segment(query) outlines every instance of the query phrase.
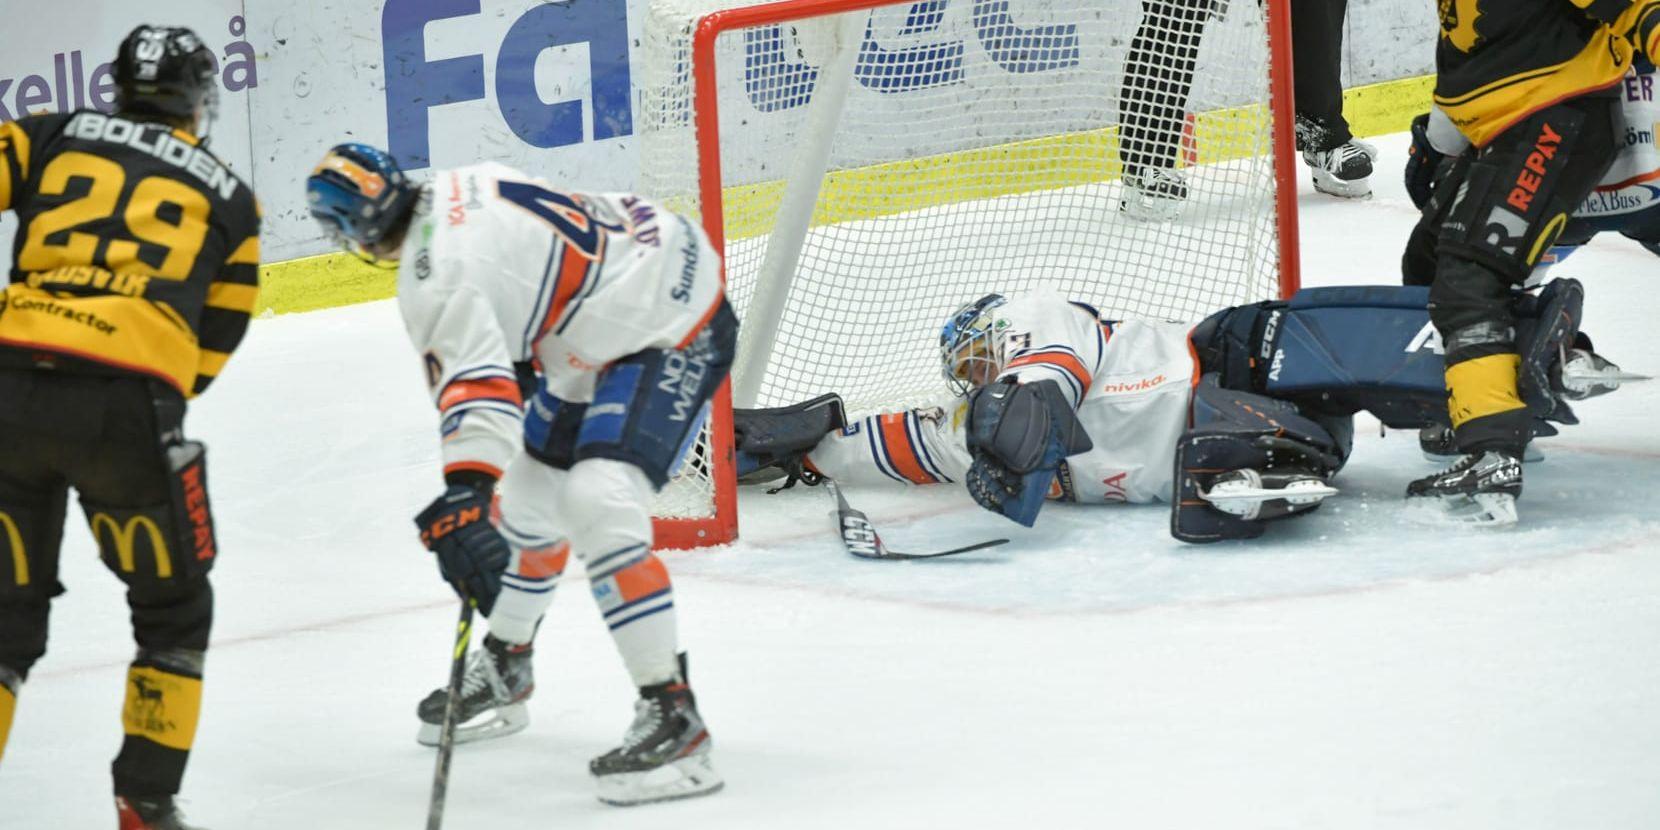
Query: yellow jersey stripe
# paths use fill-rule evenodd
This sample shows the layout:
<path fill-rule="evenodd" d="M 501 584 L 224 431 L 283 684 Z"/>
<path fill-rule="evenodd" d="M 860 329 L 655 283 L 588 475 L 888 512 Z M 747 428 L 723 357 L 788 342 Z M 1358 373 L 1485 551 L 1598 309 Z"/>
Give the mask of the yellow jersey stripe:
<path fill-rule="evenodd" d="M 258 286 L 220 282 L 213 282 L 209 288 L 206 302 L 207 306 L 251 315 L 257 302 L 259 291 Z"/>
<path fill-rule="evenodd" d="M 259 241 L 257 235 L 248 237 L 230 254 L 226 261 L 226 265 L 241 264 L 259 265 Z"/>
<path fill-rule="evenodd" d="M 200 352 L 198 368 L 198 375 L 217 376 L 222 370 L 230 358 L 230 353 L 203 348 Z"/>
<path fill-rule="evenodd" d="M 4 158 L 8 151 L 17 159 L 20 179 L 26 178 L 28 174 L 30 154 L 30 138 L 15 122 L 0 123 L 0 211 L 8 210 L 11 206 L 13 183 L 9 168 Z"/>

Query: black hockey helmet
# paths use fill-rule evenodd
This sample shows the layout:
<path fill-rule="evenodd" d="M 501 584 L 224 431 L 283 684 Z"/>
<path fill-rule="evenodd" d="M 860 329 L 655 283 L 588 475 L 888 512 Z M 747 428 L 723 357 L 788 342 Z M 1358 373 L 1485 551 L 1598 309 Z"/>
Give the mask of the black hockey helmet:
<path fill-rule="evenodd" d="M 189 119 L 201 114 L 204 128 L 216 113 L 218 96 L 217 63 L 213 54 L 192 30 L 182 27 L 151 26 L 139 25 L 121 43 L 114 67 L 117 111 L 125 114 L 156 115 L 179 119 Z"/>

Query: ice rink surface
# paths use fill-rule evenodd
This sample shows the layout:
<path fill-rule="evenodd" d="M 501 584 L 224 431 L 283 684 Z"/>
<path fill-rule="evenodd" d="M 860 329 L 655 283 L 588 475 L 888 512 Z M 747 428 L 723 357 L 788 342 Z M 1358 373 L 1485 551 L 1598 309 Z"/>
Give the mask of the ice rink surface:
<path fill-rule="evenodd" d="M 1027 827 L 1635 830 L 1660 826 L 1660 436 L 1660 382 L 1578 405 L 1583 424 L 1541 444 L 1548 458 L 1528 467 L 1520 528 L 1496 532 L 1413 523 L 1399 501 L 1407 481 L 1429 471 L 1413 436 L 1364 426 L 1337 500 L 1253 543 L 1186 548 L 1168 538 L 1166 507 L 1048 507 L 1030 532 L 977 509 L 961 491 L 849 490 L 896 549 L 935 548 L 1008 534 L 1013 544 L 949 561 L 877 564 L 846 557 L 830 534 L 829 496 L 813 489 L 743 497 L 743 541 L 722 551 L 669 554 L 692 672 L 728 789 L 712 798 L 624 810 L 595 801 L 585 762 L 614 744 L 629 722 L 633 693 L 575 566 L 540 633 L 531 727 L 522 734 L 457 750 L 446 827 L 462 830 L 534 828 L 816 828 Z M 433 754 L 414 743 L 416 702 L 443 679 L 456 605 L 416 540 L 410 517 L 439 491 L 434 414 L 393 304 L 386 302 L 257 322 L 220 384 L 193 408 L 189 431 L 211 445 L 211 486 L 219 524 L 218 611 L 201 727 L 181 802 L 192 819 L 217 830 L 417 828 L 424 820 Z M 119 583 L 99 565 L 83 525 L 71 520 L 49 652 L 25 687 L 0 780 L 0 828 L 112 828 L 107 767 L 119 743 L 122 679 L 132 650 Z M 1398 182 L 1405 140 L 1385 136 L 1374 200 L 1348 204 L 1301 187 L 1305 285 L 1391 283 L 1414 212 Z M 1556 272 L 1588 284 L 1586 327 L 1603 353 L 1632 371 L 1659 374 L 1660 261 L 1624 239 L 1600 238 Z"/>

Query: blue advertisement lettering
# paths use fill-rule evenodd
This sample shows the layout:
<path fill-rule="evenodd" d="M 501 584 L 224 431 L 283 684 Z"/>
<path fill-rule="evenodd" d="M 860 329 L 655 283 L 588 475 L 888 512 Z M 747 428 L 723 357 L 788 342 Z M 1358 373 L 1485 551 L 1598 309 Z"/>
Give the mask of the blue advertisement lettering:
<path fill-rule="evenodd" d="M 116 90 L 111 62 L 91 63 L 82 49 L 64 49 L 53 54 L 51 72 L 0 79 L 0 122 L 13 120 L 33 113 L 54 111 L 61 113 L 87 108 L 111 113 L 115 107 Z M 225 47 L 222 54 L 214 57 L 221 84 L 228 92 L 238 92 L 259 86 L 252 47 L 243 39 L 246 29 L 244 17 L 235 16 L 229 19 L 228 30 L 233 39 Z"/>
<path fill-rule="evenodd" d="M 632 135 L 631 82 L 626 4 L 615 0 L 570 0 L 564 3 L 535 5 L 511 25 L 496 55 L 494 94 L 505 124 L 526 144 L 543 149 L 571 145 L 583 142 L 583 101 L 544 101 L 536 89 L 535 67 L 540 54 L 553 47 L 587 44 L 590 65 L 594 141 Z M 431 166 L 430 109 L 448 104 L 485 98 L 484 55 L 471 55 L 428 61 L 425 52 L 425 26 L 431 22 L 480 14 L 480 0 L 388 0 L 382 11 L 382 33 L 385 58 L 387 122 L 390 150 L 408 170 Z"/>
<path fill-rule="evenodd" d="M 973 0 L 971 18 L 976 37 L 993 62 L 1004 71 L 1017 74 L 1050 71 L 1078 66 L 1081 60 L 1080 40 L 1075 23 L 1023 28 L 1014 21 L 1008 0 Z M 965 42 L 953 39 L 889 49 L 878 42 L 872 23 L 867 23 L 854 76 L 866 88 L 883 93 L 898 93 L 958 83 L 962 80 Z M 818 67 L 792 59 L 780 25 L 745 30 L 745 91 L 750 102 L 763 113 L 800 107 L 809 101 L 818 76 Z M 921 0 L 910 5 L 896 38 L 913 38 L 942 30 L 950 0 Z"/>

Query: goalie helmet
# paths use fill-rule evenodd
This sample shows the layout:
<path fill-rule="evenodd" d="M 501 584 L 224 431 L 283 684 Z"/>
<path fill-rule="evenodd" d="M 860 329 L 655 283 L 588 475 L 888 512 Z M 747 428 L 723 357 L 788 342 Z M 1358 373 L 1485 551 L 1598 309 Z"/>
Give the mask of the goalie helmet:
<path fill-rule="evenodd" d="M 370 261 L 375 260 L 365 249 L 383 240 L 413 210 L 420 189 L 411 183 L 390 155 L 368 145 L 357 143 L 345 143 L 332 148 L 307 178 L 307 199 L 310 212 L 332 239 L 342 247 Z"/>
<path fill-rule="evenodd" d="M 124 114 L 163 116 L 172 119 L 198 119 L 201 134 L 216 114 L 218 101 L 217 64 L 213 54 L 189 28 L 139 25 L 121 42 L 113 69 L 117 111 Z"/>
<path fill-rule="evenodd" d="M 991 381 L 1002 367 L 1000 330 L 1008 324 L 995 311 L 1007 301 L 1000 294 L 989 294 L 958 308 L 943 326 L 940 337 L 940 352 L 944 377 L 958 395 L 967 395 L 972 389 Z"/>

